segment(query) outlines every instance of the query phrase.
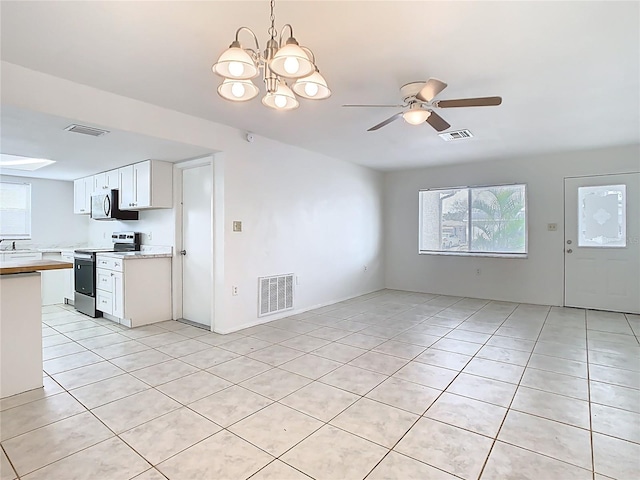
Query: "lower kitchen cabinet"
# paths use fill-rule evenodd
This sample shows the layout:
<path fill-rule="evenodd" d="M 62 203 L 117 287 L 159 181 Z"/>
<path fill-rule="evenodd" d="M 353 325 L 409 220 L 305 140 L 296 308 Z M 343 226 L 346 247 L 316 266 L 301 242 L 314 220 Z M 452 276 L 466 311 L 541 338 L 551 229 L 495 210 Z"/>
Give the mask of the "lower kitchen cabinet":
<path fill-rule="evenodd" d="M 41 272 L 42 288 L 41 292 L 42 296 L 42 306 L 51 305 L 64 303 L 69 275 L 73 275 L 73 268 L 68 269 L 54 270 Z M 61 253 L 53 252 L 42 253 L 42 260 L 68 261 L 62 257 Z M 72 258 L 69 263 L 74 263 Z"/>
<path fill-rule="evenodd" d="M 96 275 L 96 308 L 104 313 L 106 318 L 116 321 L 128 327 L 135 327 L 172 319 L 171 290 L 171 258 L 165 257 L 150 257 L 140 258 L 103 254 L 98 254 L 96 260 L 97 264 Z"/>
<path fill-rule="evenodd" d="M 73 269 L 66 269 L 62 270 L 51 270 L 41 272 L 41 306 L 59 304 L 64 302 L 65 294 L 64 289 L 66 285 L 66 279 L 69 275 L 73 275 Z M 59 253 L 44 253 L 34 250 L 9 250 L 0 254 L 0 261 L 6 262 L 15 261 L 54 260 L 64 260 Z M 73 263 L 73 257 L 70 262 Z"/>
<path fill-rule="evenodd" d="M 75 283 L 75 268 L 70 269 L 60 270 L 62 272 L 63 292 L 63 299 L 64 303 L 70 304 L 74 305 Z M 74 255 L 73 251 L 62 251 L 60 260 L 70 263 L 74 264 Z"/>

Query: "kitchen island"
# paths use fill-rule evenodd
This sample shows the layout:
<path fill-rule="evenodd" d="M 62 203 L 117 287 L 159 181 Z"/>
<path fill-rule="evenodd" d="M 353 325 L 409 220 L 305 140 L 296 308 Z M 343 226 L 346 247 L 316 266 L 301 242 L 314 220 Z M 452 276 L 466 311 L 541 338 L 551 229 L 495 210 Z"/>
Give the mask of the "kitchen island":
<path fill-rule="evenodd" d="M 41 291 L 41 271 L 73 268 L 73 263 L 50 260 L 35 260 L 21 261 L 17 260 L 0 263 L 0 398 L 6 397 L 42 387 L 43 383 Z"/>

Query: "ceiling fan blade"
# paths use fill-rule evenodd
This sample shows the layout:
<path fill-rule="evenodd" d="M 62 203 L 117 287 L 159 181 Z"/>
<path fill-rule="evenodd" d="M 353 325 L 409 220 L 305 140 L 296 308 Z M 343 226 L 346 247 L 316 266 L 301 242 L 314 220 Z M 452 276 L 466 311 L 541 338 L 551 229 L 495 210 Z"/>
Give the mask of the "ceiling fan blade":
<path fill-rule="evenodd" d="M 497 96 L 493 97 L 469 98 L 465 99 L 441 100 L 436 102 L 435 105 L 440 108 L 466 107 L 487 106 L 499 106 L 502 102 L 502 97 Z"/>
<path fill-rule="evenodd" d="M 402 116 L 402 112 L 399 112 L 380 123 L 368 129 L 367 131 L 374 131 L 379 129 L 391 123 L 396 120 Z"/>
<path fill-rule="evenodd" d="M 442 91 L 447 87 L 447 84 L 441 81 L 434 78 L 430 78 L 425 84 L 420 91 L 416 96 L 417 99 L 424 102 L 429 102 Z"/>
<path fill-rule="evenodd" d="M 447 123 L 444 119 L 434 112 L 432 111 L 426 121 L 429 124 L 437 131 L 440 132 L 445 130 L 451 127 L 451 125 Z"/>
<path fill-rule="evenodd" d="M 370 107 L 379 108 L 392 107 L 399 108 L 404 107 L 407 105 L 403 105 L 397 104 L 399 105 L 383 104 L 343 104 L 342 107 Z"/>

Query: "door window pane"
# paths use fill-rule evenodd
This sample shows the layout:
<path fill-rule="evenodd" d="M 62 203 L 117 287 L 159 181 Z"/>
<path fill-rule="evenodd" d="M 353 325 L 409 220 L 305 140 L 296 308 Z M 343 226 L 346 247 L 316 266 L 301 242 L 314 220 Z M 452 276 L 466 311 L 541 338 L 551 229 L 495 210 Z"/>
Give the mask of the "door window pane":
<path fill-rule="evenodd" d="M 578 187 L 578 245 L 582 247 L 626 247 L 626 185 L 609 185 L 607 186 L 600 186 Z"/>

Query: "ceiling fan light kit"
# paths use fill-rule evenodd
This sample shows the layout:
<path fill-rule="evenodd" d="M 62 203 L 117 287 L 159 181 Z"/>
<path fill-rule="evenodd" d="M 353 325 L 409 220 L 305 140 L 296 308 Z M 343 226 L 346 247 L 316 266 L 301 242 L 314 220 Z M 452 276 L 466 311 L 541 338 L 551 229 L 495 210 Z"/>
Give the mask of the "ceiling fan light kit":
<path fill-rule="evenodd" d="M 431 78 L 425 82 L 413 82 L 403 85 L 400 90 L 404 103 L 400 105 L 377 105 L 347 104 L 342 107 L 369 107 L 380 108 L 391 107 L 396 108 L 400 107 L 406 110 L 397 113 L 378 124 L 368 129 L 368 131 L 375 131 L 391 123 L 401 117 L 408 123 L 412 125 L 419 125 L 426 122 L 437 131 L 442 132 L 452 126 L 436 113 L 433 109 L 440 108 L 473 107 L 482 106 L 499 106 L 502 102 L 502 97 L 487 97 L 445 100 L 434 100 L 434 98 L 446 88 L 447 84 L 435 78 Z"/>
<path fill-rule="evenodd" d="M 412 104 L 409 110 L 403 113 L 403 119 L 408 123 L 412 125 L 419 125 L 423 123 L 427 120 L 431 113 L 430 111 L 421 108 L 419 104 Z"/>
<path fill-rule="evenodd" d="M 299 45 L 293 34 L 293 27 L 287 23 L 283 28 L 278 39 L 275 23 L 274 7 L 275 1 L 271 0 L 271 25 L 268 31 L 270 38 L 267 42 L 264 52 L 261 51 L 257 37 L 251 29 L 244 27 L 237 29 L 234 42 L 223 52 L 212 67 L 212 71 L 225 79 L 217 90 L 222 98 L 234 102 L 248 101 L 258 95 L 259 89 L 251 80 L 259 75 L 261 71 L 266 89 L 262 102 L 265 106 L 279 110 L 291 110 L 300 106 L 295 94 L 304 98 L 314 100 L 326 99 L 331 95 L 331 91 L 316 65 L 315 57 L 311 50 Z M 238 38 L 241 31 L 247 31 L 254 39 L 255 49 L 243 48 Z M 290 35 L 283 44 L 284 32 L 288 27 Z M 287 84 L 287 79 L 292 82 L 291 87 Z"/>

